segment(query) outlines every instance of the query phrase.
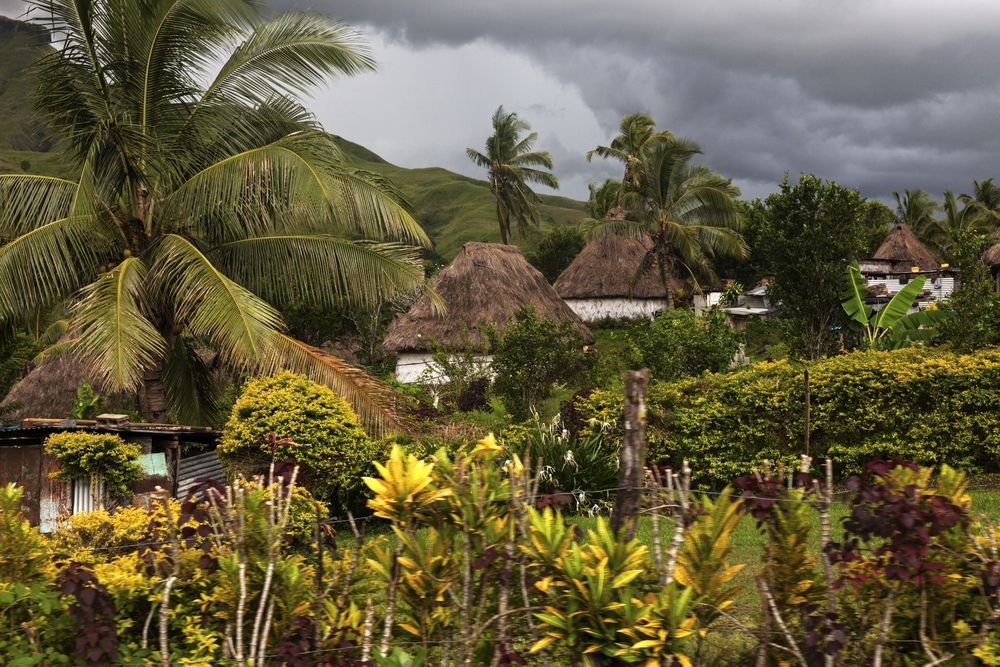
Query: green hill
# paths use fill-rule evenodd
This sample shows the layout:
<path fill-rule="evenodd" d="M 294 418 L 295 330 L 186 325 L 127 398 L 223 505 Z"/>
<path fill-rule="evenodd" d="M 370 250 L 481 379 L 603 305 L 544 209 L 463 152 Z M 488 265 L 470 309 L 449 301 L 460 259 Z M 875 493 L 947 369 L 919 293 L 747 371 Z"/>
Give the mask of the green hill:
<path fill-rule="evenodd" d="M 500 241 L 494 201 L 486 182 L 470 178 L 439 168 L 408 169 L 392 165 L 365 147 L 337 137 L 346 156 L 359 168 L 379 174 L 391 180 L 404 196 L 435 245 L 430 259 L 444 262 L 452 259 L 465 241 Z M 36 82 L 31 66 L 48 48 L 48 33 L 36 26 L 0 17 L 0 49 L 6 55 L 0 62 L 0 173 L 27 172 L 70 176 L 53 147 L 53 138 L 36 116 L 31 101 Z M 568 198 L 544 196 L 540 212 L 541 224 L 539 230 L 530 230 L 526 240 L 515 235 L 514 241 L 529 253 L 543 233 L 557 226 L 576 224 L 585 214 L 585 204 Z"/>
<path fill-rule="evenodd" d="M 412 207 L 425 231 L 434 241 L 434 252 L 444 259 L 452 259 L 466 241 L 481 241 L 500 242 L 500 230 L 496 218 L 496 203 L 487 183 L 437 167 L 428 167 L 421 169 L 407 169 L 390 164 L 362 146 L 340 139 L 340 144 L 345 154 L 360 168 L 381 174 L 395 183 Z M 522 240 L 515 234 L 514 241 L 529 253 L 544 233 L 557 226 L 574 225 L 586 215 L 586 204 L 572 199 L 543 195 L 539 215 L 541 222 L 538 229 L 530 229 L 526 238 Z"/>
<path fill-rule="evenodd" d="M 346 140 L 337 138 L 345 154 L 357 167 L 386 176 L 398 187 L 415 211 L 422 226 L 435 243 L 434 252 L 444 259 L 451 259 L 466 241 L 500 242 L 500 238 L 493 197 L 486 181 L 471 178 L 437 167 L 410 169 L 395 166 L 363 147 Z M 542 196 L 543 203 L 539 210 L 541 223 L 539 229 L 531 229 L 523 241 L 515 234 L 513 241 L 529 252 L 543 234 L 554 227 L 576 224 L 586 213 L 586 203 L 563 197 Z"/>

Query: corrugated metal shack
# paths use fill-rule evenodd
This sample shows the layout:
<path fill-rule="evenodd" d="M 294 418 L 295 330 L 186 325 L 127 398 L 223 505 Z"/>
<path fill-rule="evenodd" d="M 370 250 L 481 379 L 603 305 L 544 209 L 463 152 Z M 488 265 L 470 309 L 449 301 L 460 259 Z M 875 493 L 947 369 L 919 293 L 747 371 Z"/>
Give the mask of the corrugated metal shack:
<path fill-rule="evenodd" d="M 57 462 L 43 452 L 43 443 L 50 434 L 67 431 L 80 431 L 118 434 L 123 440 L 141 445 L 143 455 L 140 461 L 148 473 L 166 476 L 173 495 L 191 488 L 196 477 L 207 477 L 224 481 L 224 471 L 214 452 L 219 432 L 207 428 L 164 424 L 129 423 L 122 420 L 102 420 L 97 421 L 79 420 L 26 419 L 17 424 L 0 425 L 0 485 L 14 483 L 23 488 L 22 510 L 32 525 L 39 525 L 44 533 L 53 530 L 59 518 L 94 508 L 89 500 L 94 494 L 90 492 L 91 486 L 100 484 L 100 480 L 81 479 L 70 482 L 50 477 L 58 468 Z"/>

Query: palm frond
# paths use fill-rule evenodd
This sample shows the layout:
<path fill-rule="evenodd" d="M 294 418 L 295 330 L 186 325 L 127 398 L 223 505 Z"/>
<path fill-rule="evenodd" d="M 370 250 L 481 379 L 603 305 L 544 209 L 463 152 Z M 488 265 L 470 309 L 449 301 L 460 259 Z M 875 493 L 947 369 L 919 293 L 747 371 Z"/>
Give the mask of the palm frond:
<path fill-rule="evenodd" d="M 0 211 L 0 244 L 46 223 L 68 216 L 77 188 L 77 183 L 68 180 L 44 176 L 24 174 L 2 174 L 0 178 L 0 199 L 4 204 Z"/>
<path fill-rule="evenodd" d="M 206 341 L 218 351 L 224 363 L 234 368 L 249 368 L 266 353 L 280 327 L 284 327 L 280 315 L 272 306 L 226 276 L 191 241 L 176 235 L 165 235 L 154 250 L 153 277 L 173 307 L 175 321 L 181 322 L 191 334 Z"/>
<path fill-rule="evenodd" d="M 580 232 L 588 241 L 611 234 L 632 238 L 640 238 L 648 232 L 646 225 L 637 221 L 624 219 L 605 219 L 583 218 L 579 224 Z"/>
<path fill-rule="evenodd" d="M 0 246 L 0 320 L 13 318 L 20 312 L 53 303 L 71 293 L 96 273 L 101 249 L 101 227 L 91 215 L 58 219 L 36 227 Z"/>
<path fill-rule="evenodd" d="M 334 75 L 351 75 L 374 69 L 374 61 L 357 31 L 337 21 L 320 15 L 300 12 L 285 12 L 259 25 L 231 55 L 206 90 L 201 103 L 220 97 L 244 104 L 253 105 L 271 97 L 276 90 L 291 95 L 305 93 Z"/>
<path fill-rule="evenodd" d="M 424 281 L 422 260 L 416 248 L 395 244 L 383 244 L 345 239 L 328 235 L 276 235 L 252 238 L 221 245 L 213 249 L 211 255 L 232 279 L 268 301 L 280 306 L 297 300 L 327 308 L 334 308 L 347 304 L 373 305 L 402 292 L 411 291 Z"/>
<path fill-rule="evenodd" d="M 332 169 L 330 179 L 338 196 L 334 202 L 334 218 L 338 228 L 373 240 L 398 241 L 415 244 L 425 248 L 431 248 L 433 244 L 398 193 L 382 177 L 351 168 Z"/>
<path fill-rule="evenodd" d="M 109 47 L 112 53 L 135 54 L 127 61 L 131 66 L 129 85 L 124 87 L 133 98 L 137 124 L 144 128 L 152 126 L 172 115 L 177 104 L 189 101 L 195 96 L 198 76 L 217 63 L 220 47 L 241 33 L 250 30 L 258 16 L 256 8 L 243 0 L 161 0 L 144 6 L 137 3 L 126 3 L 116 12 L 121 20 L 113 23 L 112 28 L 121 33 L 118 40 L 110 40 Z"/>
<path fill-rule="evenodd" d="M 142 384 L 144 373 L 162 357 L 167 345 L 161 334 L 145 314 L 149 306 L 149 296 L 147 292 L 147 269 L 140 259 L 134 257 L 126 259 L 115 268 L 84 289 L 81 297 L 74 307 L 70 329 L 77 333 L 73 346 L 74 353 L 91 367 L 112 389 L 130 391 L 138 389 Z"/>
<path fill-rule="evenodd" d="M 283 137 L 272 143 L 233 155 L 200 170 L 168 197 L 161 215 L 174 221 L 189 221 L 209 242 L 222 243 L 267 233 L 274 229 L 274 217 L 290 210 L 302 215 L 329 220 L 329 229 L 338 228 L 371 238 L 411 241 L 426 246 L 430 245 L 429 239 L 403 204 L 382 190 L 378 183 L 355 170 L 340 163 L 328 148 L 333 140 L 321 133 L 304 132 Z"/>
<path fill-rule="evenodd" d="M 377 435 L 407 430 L 398 410 L 396 396 L 390 387 L 362 370 L 348 364 L 342 360 L 284 334 L 279 334 L 276 344 L 270 348 L 270 354 L 260 360 L 259 371 L 266 373 L 273 373 L 284 368 L 305 375 L 315 381 L 327 385 L 351 404 L 368 431 Z"/>

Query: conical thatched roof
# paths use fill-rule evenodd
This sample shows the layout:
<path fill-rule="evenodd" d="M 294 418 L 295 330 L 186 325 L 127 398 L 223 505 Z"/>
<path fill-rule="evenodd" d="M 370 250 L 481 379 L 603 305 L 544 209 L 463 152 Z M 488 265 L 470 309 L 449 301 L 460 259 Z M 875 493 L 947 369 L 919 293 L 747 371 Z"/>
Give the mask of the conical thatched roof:
<path fill-rule="evenodd" d="M 48 356 L 15 385 L 4 399 L 0 401 L 0 405 L 20 405 L 7 415 L 12 419 L 39 418 L 64 419 L 70 416 L 75 405 L 77 388 L 86 383 L 90 384 L 95 392 L 103 395 L 105 392 L 99 381 L 88 371 L 84 365 L 66 354 L 54 354 Z"/>
<path fill-rule="evenodd" d="M 640 238 L 631 238 L 609 234 L 590 241 L 574 260 L 557 279 L 553 286 L 560 297 L 565 299 L 578 298 L 610 298 L 663 299 L 667 297 L 657 269 L 652 265 L 632 284 L 645 256 L 653 247 L 652 239 L 647 236 Z M 670 276 L 670 288 L 675 291 L 682 287 L 682 282 Z"/>
<path fill-rule="evenodd" d="M 457 256 L 431 283 L 431 287 L 443 300 L 447 309 L 445 313 L 436 313 L 429 296 L 425 295 L 406 313 L 396 317 L 390 325 L 383 347 L 391 353 L 432 350 L 436 344 L 456 349 L 463 345 L 463 333 L 468 344 L 478 347 L 484 342 L 484 325 L 495 325 L 501 331 L 519 309 L 530 303 L 540 318 L 561 322 L 571 322 L 580 333 L 582 342 L 593 343 L 593 336 L 577 315 L 562 301 L 540 272 L 527 262 L 516 246 L 470 242 L 465 244 Z"/>
<path fill-rule="evenodd" d="M 874 254 L 875 259 L 896 261 L 900 268 L 908 271 L 911 266 L 919 266 L 921 270 L 928 271 L 939 268 L 939 263 L 908 226 L 904 224 L 897 224 L 889 233 Z"/>
<path fill-rule="evenodd" d="M 1000 265 L 1000 227 L 993 234 L 994 239 L 997 241 L 985 251 L 982 256 L 982 261 L 988 266 L 992 268 Z"/>

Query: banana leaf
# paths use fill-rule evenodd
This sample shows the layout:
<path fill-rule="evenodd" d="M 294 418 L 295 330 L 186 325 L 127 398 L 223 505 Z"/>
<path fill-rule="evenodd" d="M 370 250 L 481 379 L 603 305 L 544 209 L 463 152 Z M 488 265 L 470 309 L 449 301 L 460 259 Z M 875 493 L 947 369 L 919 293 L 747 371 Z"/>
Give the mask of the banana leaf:
<path fill-rule="evenodd" d="M 873 310 L 863 302 L 867 289 L 866 280 L 862 277 L 857 260 L 848 267 L 848 281 L 842 296 L 845 300 L 841 304 L 850 319 L 862 327 L 867 328 Z"/>
<path fill-rule="evenodd" d="M 921 292 L 926 280 L 925 276 L 918 275 L 893 296 L 887 304 L 875 314 L 875 318 L 872 324 L 877 331 L 882 331 L 890 329 L 897 325 L 900 321 L 907 317 L 908 312 L 914 301 Z"/>

